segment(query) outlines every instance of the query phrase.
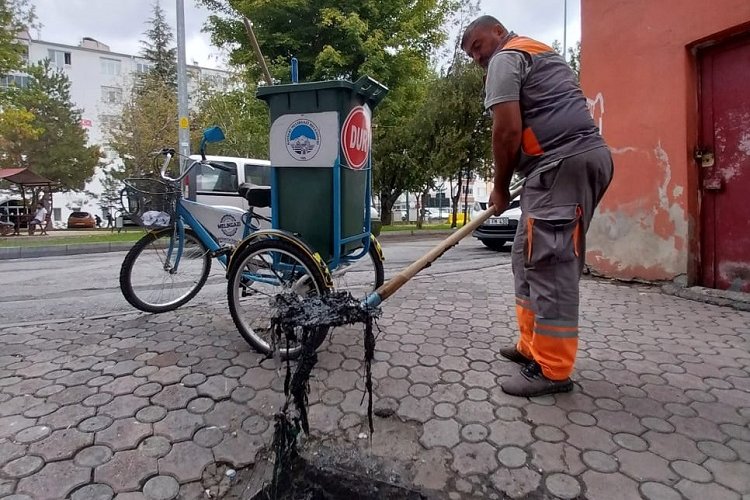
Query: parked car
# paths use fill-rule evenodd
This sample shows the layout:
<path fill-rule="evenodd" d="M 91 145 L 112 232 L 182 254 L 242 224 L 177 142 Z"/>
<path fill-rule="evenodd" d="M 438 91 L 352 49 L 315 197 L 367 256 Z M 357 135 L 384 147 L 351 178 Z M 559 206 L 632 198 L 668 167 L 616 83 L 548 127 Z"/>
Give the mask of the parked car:
<path fill-rule="evenodd" d="M 88 212 L 76 211 L 77 212 L 72 212 L 68 218 L 67 226 L 69 229 L 76 228 L 95 228 L 95 220 L 92 214 Z"/>
<path fill-rule="evenodd" d="M 508 243 L 513 241 L 515 236 L 521 214 L 520 203 L 520 197 L 516 197 L 510 204 L 508 209 L 498 216 L 494 216 L 489 218 L 473 232 L 473 236 L 480 240 L 485 246 L 493 250 L 499 251 Z M 472 219 L 476 217 L 487 208 L 487 201 L 476 201 L 471 214 Z"/>

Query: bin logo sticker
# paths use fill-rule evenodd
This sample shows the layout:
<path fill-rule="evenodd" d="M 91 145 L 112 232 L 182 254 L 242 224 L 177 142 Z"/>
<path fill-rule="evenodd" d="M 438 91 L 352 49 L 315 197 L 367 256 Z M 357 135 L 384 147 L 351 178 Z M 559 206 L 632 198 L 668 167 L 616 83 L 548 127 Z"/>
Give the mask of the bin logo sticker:
<path fill-rule="evenodd" d="M 221 218 L 218 227 L 226 236 L 230 237 L 234 236 L 237 232 L 239 227 L 241 226 L 241 222 L 236 219 L 233 215 L 227 214 Z"/>
<path fill-rule="evenodd" d="M 307 161 L 315 157 L 320 150 L 321 146 L 321 137 L 319 128 L 315 123 L 307 119 L 299 119 L 292 122 L 287 130 L 286 137 L 286 144 L 289 154 L 295 159 L 301 161 Z"/>
<path fill-rule="evenodd" d="M 346 119 L 342 128 L 341 137 L 341 143 L 344 156 L 348 165 L 351 169 L 360 170 L 366 166 L 369 156 L 371 143 L 370 120 L 370 111 L 361 105 L 352 109 Z"/>

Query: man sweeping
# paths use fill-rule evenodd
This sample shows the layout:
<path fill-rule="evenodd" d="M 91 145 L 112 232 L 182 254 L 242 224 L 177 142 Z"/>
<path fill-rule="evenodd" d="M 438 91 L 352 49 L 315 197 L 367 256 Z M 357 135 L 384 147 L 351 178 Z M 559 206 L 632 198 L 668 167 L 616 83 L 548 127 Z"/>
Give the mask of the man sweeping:
<path fill-rule="evenodd" d="M 611 154 L 590 115 L 575 74 L 562 57 L 551 48 L 537 41 L 511 33 L 494 17 L 482 16 L 468 26 L 462 38 L 462 50 L 486 71 L 485 106 L 492 114 L 492 140 L 494 164 L 494 186 L 489 201 L 499 215 L 510 203 L 509 185 L 515 171 L 526 179 L 520 202 L 522 213 L 512 251 L 517 317 L 520 334 L 517 345 L 501 349 L 500 355 L 523 366 L 520 372 L 502 384 L 502 390 L 508 394 L 528 397 L 570 391 L 573 385 L 570 379 L 578 347 L 579 282 L 585 260 L 585 237 L 594 211 L 612 179 L 613 165 Z"/>

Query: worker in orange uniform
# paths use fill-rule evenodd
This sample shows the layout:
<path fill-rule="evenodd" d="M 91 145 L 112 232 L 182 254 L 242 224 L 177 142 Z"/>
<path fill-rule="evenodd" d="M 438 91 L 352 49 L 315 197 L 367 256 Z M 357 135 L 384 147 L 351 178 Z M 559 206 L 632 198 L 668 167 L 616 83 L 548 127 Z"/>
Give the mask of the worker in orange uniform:
<path fill-rule="evenodd" d="M 510 203 L 509 186 L 514 172 L 526 178 L 520 201 L 522 213 L 512 251 L 517 317 L 520 335 L 517 345 L 501 349 L 500 355 L 524 366 L 520 372 L 503 383 L 502 390 L 511 395 L 531 397 L 572 390 L 571 378 L 578 345 L 579 282 L 585 260 L 585 237 L 595 208 L 605 192 L 613 176 L 612 156 L 591 116 L 575 74 L 562 57 L 545 44 L 510 32 L 496 19 L 490 16 L 482 16 L 470 24 L 463 35 L 462 49 L 478 64 L 486 70 L 485 91 L 485 107 L 492 112 L 492 140 L 494 164 L 494 187 L 489 200 L 497 215 L 503 212 Z"/>

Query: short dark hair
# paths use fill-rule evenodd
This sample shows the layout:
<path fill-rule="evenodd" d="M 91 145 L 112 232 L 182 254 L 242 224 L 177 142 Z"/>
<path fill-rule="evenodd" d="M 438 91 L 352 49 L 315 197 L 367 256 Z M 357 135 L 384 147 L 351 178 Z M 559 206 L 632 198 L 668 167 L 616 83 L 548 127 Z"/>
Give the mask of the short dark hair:
<path fill-rule="evenodd" d="M 492 16 L 487 15 L 483 15 L 476 19 L 467 26 L 462 37 L 461 43 L 461 47 L 464 48 L 470 34 L 474 32 L 477 28 L 491 28 L 496 26 L 500 26 L 503 31 L 507 31 L 503 24 L 499 20 Z"/>

